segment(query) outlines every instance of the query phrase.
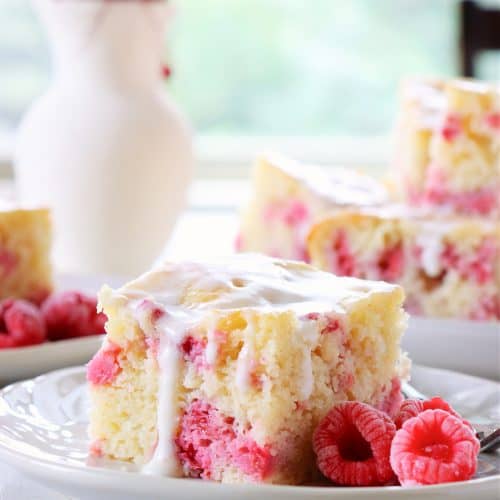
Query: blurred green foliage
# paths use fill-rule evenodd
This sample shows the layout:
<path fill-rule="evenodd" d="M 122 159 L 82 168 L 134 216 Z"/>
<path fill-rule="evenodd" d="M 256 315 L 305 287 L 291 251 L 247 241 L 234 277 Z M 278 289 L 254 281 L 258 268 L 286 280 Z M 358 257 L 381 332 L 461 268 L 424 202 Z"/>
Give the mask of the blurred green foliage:
<path fill-rule="evenodd" d="M 204 0 L 202 9 L 198 0 L 183 0 L 177 21 L 176 32 L 172 38 L 174 70 L 173 91 L 202 130 L 227 133 L 235 132 L 273 134 L 370 134 L 383 132 L 390 124 L 393 115 L 398 82 L 404 74 L 454 74 L 456 66 L 456 2 L 451 0 L 315 0 L 307 2 L 295 0 Z"/>
<path fill-rule="evenodd" d="M 173 76 L 168 86 L 200 132 L 212 134 L 324 135 L 337 134 L 357 135 L 384 134 L 390 127 L 395 108 L 395 96 L 400 78 L 417 74 L 450 76 L 456 74 L 458 57 L 457 0 L 177 0 L 175 26 L 169 36 L 168 53 L 173 69 Z M 43 31 L 32 11 L 28 0 L 0 0 L 0 130 L 13 128 L 28 103 L 47 86 L 50 71 L 48 51 Z M 498 63 L 498 57 L 485 58 L 487 67 Z"/>

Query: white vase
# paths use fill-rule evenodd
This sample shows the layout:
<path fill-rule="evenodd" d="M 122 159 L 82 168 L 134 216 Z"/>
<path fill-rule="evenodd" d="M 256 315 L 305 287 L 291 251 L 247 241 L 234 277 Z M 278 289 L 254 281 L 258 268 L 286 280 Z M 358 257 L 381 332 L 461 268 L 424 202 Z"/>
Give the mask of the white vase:
<path fill-rule="evenodd" d="M 48 90 L 28 111 L 18 131 L 15 156 L 15 169 L 18 194 L 21 202 L 49 205 L 52 209 L 55 223 L 55 269 L 67 272 L 133 275 L 146 270 L 162 250 L 184 203 L 193 163 L 190 131 L 164 89 L 161 72 L 161 61 L 168 7 L 165 1 L 33 0 L 49 35 L 54 63 L 54 78 Z"/>

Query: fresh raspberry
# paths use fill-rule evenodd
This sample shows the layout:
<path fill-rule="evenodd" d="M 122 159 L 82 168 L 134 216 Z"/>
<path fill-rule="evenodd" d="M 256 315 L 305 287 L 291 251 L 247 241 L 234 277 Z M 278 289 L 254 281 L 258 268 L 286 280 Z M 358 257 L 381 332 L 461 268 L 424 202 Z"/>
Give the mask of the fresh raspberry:
<path fill-rule="evenodd" d="M 397 414 L 403 401 L 403 396 L 401 390 L 401 381 L 399 377 L 394 377 L 391 381 L 389 386 L 384 386 L 384 395 L 380 401 L 374 406 L 379 410 L 387 414 L 392 418 Z"/>
<path fill-rule="evenodd" d="M 458 418 L 443 410 L 426 410 L 405 422 L 402 428 L 397 431 L 392 443 L 390 455 L 390 463 L 399 480 L 403 486 L 434 484 L 466 480 L 470 479 L 475 473 L 477 466 L 477 457 L 480 445 L 472 430 Z"/>
<path fill-rule="evenodd" d="M 97 301 L 95 297 L 76 291 L 66 291 L 54 294 L 45 301 L 42 305 L 41 310 L 47 326 L 49 339 L 54 341 L 64 339 L 86 336 L 104 333 L 104 325 L 106 321 L 106 316 L 102 313 L 97 313 Z"/>
<path fill-rule="evenodd" d="M 313 447 L 317 457 L 317 464 L 322 473 L 334 482 L 341 485 L 366 486 L 383 485 L 395 479 L 389 460 L 391 443 L 396 431 L 394 423 L 386 414 L 361 402 L 345 402 L 332 409 L 320 423 L 313 434 Z"/>
<path fill-rule="evenodd" d="M 201 339 L 196 338 L 189 334 L 182 342 L 180 346 L 181 351 L 185 360 L 193 364 L 199 369 L 204 368 L 207 364 L 205 357 L 205 352 L 207 344 L 207 340 L 205 338 Z"/>
<path fill-rule="evenodd" d="M 394 420 L 397 429 L 400 429 L 407 420 L 416 416 L 426 410 L 435 410 L 437 409 L 445 411 L 457 418 L 472 429 L 472 425 L 466 420 L 461 417 L 446 401 L 439 397 L 435 397 L 424 401 L 422 400 L 410 399 L 403 401 Z"/>
<path fill-rule="evenodd" d="M 291 226 L 295 226 L 306 221 L 309 217 L 309 211 L 306 205 L 302 202 L 298 200 L 291 200 L 283 209 L 282 218 L 286 225 Z"/>
<path fill-rule="evenodd" d="M 163 77 L 164 78 L 166 79 L 170 77 L 172 73 L 170 66 L 164 64 L 164 65 L 161 66 L 161 73 Z"/>
<path fill-rule="evenodd" d="M 341 331 L 341 327 L 340 320 L 334 317 L 328 317 L 327 315 L 327 321 L 326 325 L 322 328 L 320 333 L 323 335 L 329 334 L 334 332 Z"/>
<path fill-rule="evenodd" d="M 394 282 L 401 277 L 404 269 L 404 251 L 401 243 L 399 243 L 394 246 L 384 249 L 380 255 L 377 264 L 379 271 L 380 279 L 385 280 L 390 282 Z"/>
<path fill-rule="evenodd" d="M 462 131 L 462 121 L 460 115 L 451 114 L 446 117 L 444 124 L 443 124 L 441 129 L 441 133 L 444 139 L 448 142 L 452 142 L 459 136 Z"/>
<path fill-rule="evenodd" d="M 394 420 L 397 429 L 400 429 L 405 421 L 416 416 L 424 410 L 423 401 L 415 399 L 406 399 L 401 405 L 398 412 L 395 417 Z"/>
<path fill-rule="evenodd" d="M 500 112 L 493 112 L 486 116 L 486 121 L 487 125 L 493 129 L 495 129 L 500 130 Z"/>
<path fill-rule="evenodd" d="M 235 468 L 244 473 L 250 480 L 261 482 L 272 472 L 273 464 L 273 457 L 269 445 L 259 445 L 249 436 L 247 431 L 238 426 L 233 417 L 225 414 L 209 403 L 204 401 L 194 400 L 186 408 L 180 420 L 180 431 L 175 441 L 178 457 L 188 475 L 208 479 L 220 479 L 221 466 Z"/>
<path fill-rule="evenodd" d="M 443 252 L 441 258 L 445 267 L 449 267 L 455 269 L 465 278 L 473 279 L 480 285 L 487 283 L 493 279 L 495 272 L 496 263 L 499 253 L 498 245 L 493 239 L 487 238 L 482 243 L 477 249 L 475 255 L 471 258 L 467 258 L 458 252 L 454 245 L 447 244 Z"/>
<path fill-rule="evenodd" d="M 97 439 L 90 444 L 89 451 L 90 455 L 94 457 L 98 457 L 99 458 L 104 456 L 104 454 L 102 448 L 103 442 L 101 439 Z"/>
<path fill-rule="evenodd" d="M 121 347 L 108 340 L 94 356 L 87 366 L 87 380 L 95 385 L 103 385 L 111 383 L 121 371 L 121 367 L 119 357 L 122 351 Z"/>
<path fill-rule="evenodd" d="M 356 268 L 356 264 L 354 256 L 351 252 L 347 234 L 343 229 L 342 229 L 337 232 L 333 242 L 332 243 L 332 271 L 340 276 L 355 276 Z"/>
<path fill-rule="evenodd" d="M 469 314 L 469 318 L 473 320 L 485 321 L 489 321 L 497 319 L 500 319 L 500 297 L 497 293 L 493 295 L 484 295 L 481 297 L 476 305 Z"/>
<path fill-rule="evenodd" d="M 39 310 L 32 303 L 22 300 L 6 299 L 0 303 L 0 349 L 19 347 L 33 345 L 43 343 L 47 337 L 45 324 Z"/>

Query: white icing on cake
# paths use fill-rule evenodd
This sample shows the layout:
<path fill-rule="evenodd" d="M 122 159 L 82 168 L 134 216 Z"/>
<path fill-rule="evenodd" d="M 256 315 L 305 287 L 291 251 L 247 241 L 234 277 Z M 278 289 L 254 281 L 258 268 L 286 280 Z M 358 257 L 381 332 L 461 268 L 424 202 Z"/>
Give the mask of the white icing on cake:
<path fill-rule="evenodd" d="M 253 354 L 248 343 L 245 343 L 242 348 L 239 354 L 237 362 L 236 376 L 235 378 L 238 389 L 243 392 L 247 392 L 251 385 L 251 374 L 252 370 Z"/>
<path fill-rule="evenodd" d="M 43 210 L 50 210 L 47 206 L 35 204 L 29 204 L 25 203 L 21 204 L 12 200 L 4 198 L 0 198 L 0 212 L 36 211 Z"/>
<path fill-rule="evenodd" d="M 446 100 L 444 92 L 444 82 L 427 80 L 408 81 L 405 86 L 403 96 L 406 100 L 416 104 L 415 112 L 418 126 L 424 129 L 434 130 L 442 120 L 445 112 Z"/>
<path fill-rule="evenodd" d="M 384 203 L 389 200 L 388 192 L 380 182 L 368 176 L 348 168 L 338 167 L 322 168 L 316 165 L 302 164 L 281 156 L 275 152 L 262 156 L 270 165 L 281 170 L 291 177 L 299 181 L 313 192 L 334 205 L 376 205 Z"/>
<path fill-rule="evenodd" d="M 443 242 L 443 235 L 438 232 L 424 232 L 416 236 L 416 243 L 422 250 L 420 261 L 423 269 L 428 276 L 433 277 L 437 277 L 441 272 L 442 268 L 441 259 L 441 255 L 444 247 Z"/>
<path fill-rule="evenodd" d="M 218 344 L 215 336 L 216 332 L 215 333 L 215 328 L 209 328 L 207 335 L 207 344 L 205 350 L 205 360 L 208 365 L 213 365 L 216 361 L 218 350 Z"/>
<path fill-rule="evenodd" d="M 299 328 L 300 334 L 304 340 L 304 351 L 303 353 L 301 371 L 302 371 L 300 391 L 298 395 L 300 400 L 306 400 L 311 396 L 314 384 L 311 349 L 316 343 L 319 332 L 315 321 L 307 320 L 302 320 Z"/>
<path fill-rule="evenodd" d="M 317 312 L 335 310 L 341 313 L 345 312 L 350 302 L 359 300 L 377 292 L 392 292 L 396 286 L 382 282 L 362 280 L 346 277 L 338 277 L 300 262 L 281 260 L 257 254 L 237 254 L 226 258 L 214 259 L 209 262 L 198 261 L 194 262 L 168 263 L 144 275 L 111 293 L 116 300 L 132 301 L 137 303 L 145 299 L 151 300 L 159 308 L 183 321 L 195 321 L 211 311 L 218 310 L 226 311 L 244 309 L 263 311 L 274 310 L 291 310 L 300 315 L 313 311 Z"/>

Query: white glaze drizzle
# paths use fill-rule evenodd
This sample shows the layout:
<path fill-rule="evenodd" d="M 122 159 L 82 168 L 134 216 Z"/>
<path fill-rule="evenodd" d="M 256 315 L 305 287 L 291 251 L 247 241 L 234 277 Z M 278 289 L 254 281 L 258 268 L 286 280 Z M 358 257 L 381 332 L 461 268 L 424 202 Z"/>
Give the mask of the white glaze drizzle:
<path fill-rule="evenodd" d="M 301 384 L 298 390 L 298 394 L 299 400 L 305 400 L 309 398 L 312 393 L 314 384 L 312 357 L 311 348 L 317 343 L 319 332 L 315 321 L 307 320 L 300 320 L 299 330 L 299 334 L 304 341 L 304 350 L 301 365 L 301 376 L 300 380 Z"/>
<path fill-rule="evenodd" d="M 389 195 L 383 184 L 368 176 L 354 170 L 341 167 L 323 168 L 316 165 L 304 165 L 275 153 L 268 153 L 262 157 L 267 162 L 304 184 L 309 189 L 327 201 L 336 205 L 353 205 L 357 206 L 364 205 L 378 205 L 389 201 Z"/>
<path fill-rule="evenodd" d="M 281 260 L 255 254 L 238 254 L 233 256 L 208 262 L 167 263 L 115 291 L 108 289 L 99 296 L 104 307 L 115 301 L 121 306 L 130 307 L 147 336 L 153 333 L 160 336 L 158 360 L 160 370 L 158 396 L 158 413 L 157 417 L 158 443 L 151 459 L 142 470 L 148 473 L 175 476 L 180 475 L 180 466 L 176 457 L 174 442 L 179 422 L 179 404 L 177 400 L 181 357 L 179 346 L 187 332 L 216 311 L 242 309 L 246 311 L 290 310 L 301 316 L 310 312 L 336 311 L 342 315 L 349 307 L 350 302 L 364 298 L 374 293 L 391 293 L 398 287 L 386 283 L 363 281 L 352 278 L 340 278 L 301 263 Z M 238 386 L 243 391 L 248 390 L 254 357 L 251 344 L 246 343 L 239 354 L 236 377 Z M 310 347 L 302 365 L 303 379 L 299 393 L 305 399 L 311 394 L 313 382 Z M 165 313 L 153 326 L 151 319 L 145 320 L 140 306 L 146 299 Z M 213 361 L 217 351 L 214 324 L 209 330 L 209 352 L 206 361 Z M 301 327 L 307 345 L 312 344 L 311 331 L 306 321 Z"/>
<path fill-rule="evenodd" d="M 420 259 L 422 267 L 426 274 L 431 277 L 435 277 L 439 275 L 442 269 L 441 258 L 441 254 L 444 247 L 442 234 L 435 232 L 422 232 L 416 236 L 416 243 L 421 249 L 421 257 Z"/>
<path fill-rule="evenodd" d="M 251 377 L 252 367 L 253 353 L 251 348 L 249 344 L 245 343 L 242 348 L 238 356 L 237 363 L 236 373 L 235 377 L 236 385 L 241 392 L 244 393 L 250 389 L 251 385 Z"/>
<path fill-rule="evenodd" d="M 216 329 L 217 327 L 215 319 L 212 319 L 209 323 L 207 329 L 207 343 L 204 354 L 207 365 L 212 366 L 216 363 L 218 352 L 219 347 L 219 343 L 216 334 Z"/>
<path fill-rule="evenodd" d="M 158 356 L 158 364 L 160 368 L 160 373 L 158 389 L 158 407 L 157 411 L 158 417 L 157 426 L 158 432 L 157 445 L 150 460 L 143 468 L 143 472 L 156 475 L 181 476 L 181 469 L 176 457 L 174 440 L 179 420 L 177 397 L 178 393 L 181 353 L 179 346 L 186 332 L 192 324 L 190 320 L 183 312 L 172 310 L 160 318 L 155 325 L 156 332 L 160 334 L 160 342 Z"/>
<path fill-rule="evenodd" d="M 409 82 L 405 89 L 405 97 L 410 100 L 416 103 L 416 108 L 418 124 L 422 129 L 435 129 L 439 124 L 445 111 L 446 101 L 444 90 L 444 86 L 442 82 L 432 81 L 424 81 L 418 80 Z"/>
<path fill-rule="evenodd" d="M 216 361 L 217 357 L 218 349 L 218 343 L 216 342 L 214 330 L 210 329 L 207 334 L 207 344 L 205 350 L 205 359 L 208 365 L 214 365 Z"/>
<path fill-rule="evenodd" d="M 145 473 L 160 475 L 175 476 L 181 476 L 178 462 L 175 458 L 175 447 L 173 438 L 175 435 L 178 422 L 177 405 L 176 398 L 177 394 L 178 378 L 177 374 L 180 368 L 180 357 L 177 345 L 173 343 L 171 339 L 164 334 L 159 342 L 161 346 L 158 358 L 158 362 L 161 368 L 161 375 L 159 379 L 158 396 L 158 416 L 162 418 L 157 422 L 158 436 L 158 441 L 153 456 L 143 469 Z"/>

